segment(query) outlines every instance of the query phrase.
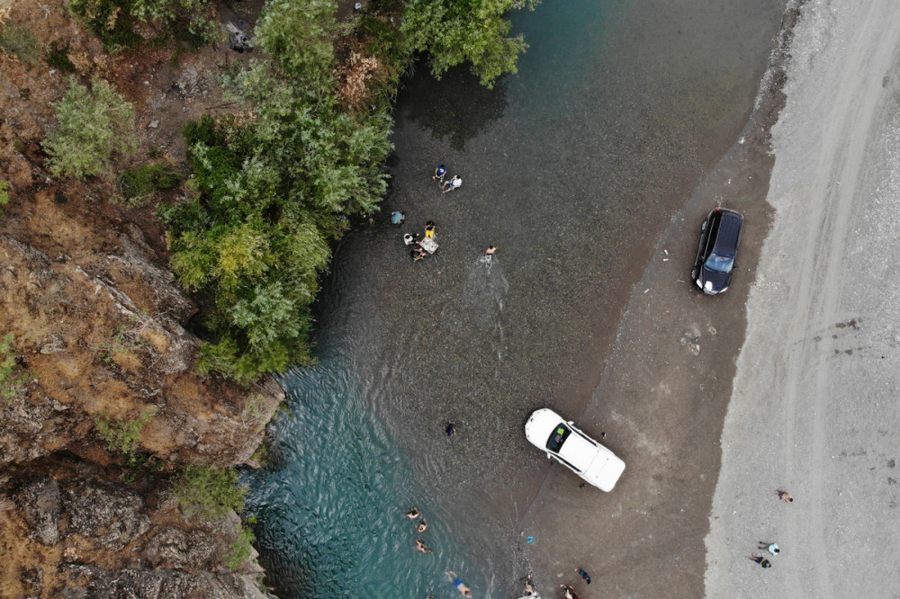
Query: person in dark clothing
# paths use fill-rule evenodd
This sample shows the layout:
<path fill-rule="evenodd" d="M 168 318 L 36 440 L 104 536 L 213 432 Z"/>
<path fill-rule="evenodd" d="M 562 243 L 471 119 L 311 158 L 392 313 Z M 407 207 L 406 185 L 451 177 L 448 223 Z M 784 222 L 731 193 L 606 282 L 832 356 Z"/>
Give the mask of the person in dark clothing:
<path fill-rule="evenodd" d="M 576 572 L 581 578 L 585 580 L 587 584 L 591 584 L 591 577 L 588 572 L 583 569 L 583 568 L 580 567 L 575 569 Z"/>

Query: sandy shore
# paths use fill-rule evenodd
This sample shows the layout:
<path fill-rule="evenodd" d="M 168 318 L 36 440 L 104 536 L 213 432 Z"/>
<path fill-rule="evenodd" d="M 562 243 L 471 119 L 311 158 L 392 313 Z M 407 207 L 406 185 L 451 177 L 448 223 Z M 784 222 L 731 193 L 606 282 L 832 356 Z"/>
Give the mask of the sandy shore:
<path fill-rule="evenodd" d="M 788 66 L 787 103 L 773 132 L 775 162 L 768 200 L 777 210 L 772 230 L 765 243 L 747 310 L 747 338 L 739 359 L 722 440 L 722 468 L 716 490 L 707 547 L 706 596 L 711 597 L 900 597 L 897 557 L 900 553 L 900 473 L 895 466 L 900 453 L 900 410 L 896 399 L 900 380 L 900 288 L 895 263 L 900 251 L 897 229 L 900 200 L 900 4 L 895 0 L 845 1 L 811 0 L 802 10 Z M 763 570 L 747 559 L 761 541 L 776 540 L 783 549 L 770 570 Z M 779 503 L 773 492 L 780 487 L 790 489 L 797 499 L 791 505 Z"/>

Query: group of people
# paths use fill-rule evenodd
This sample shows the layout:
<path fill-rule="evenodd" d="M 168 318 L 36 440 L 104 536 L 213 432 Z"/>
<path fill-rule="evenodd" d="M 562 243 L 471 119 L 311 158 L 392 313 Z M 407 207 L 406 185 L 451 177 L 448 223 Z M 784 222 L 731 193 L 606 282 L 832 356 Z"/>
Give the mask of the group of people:
<path fill-rule="evenodd" d="M 469 598 L 473 596 L 471 590 L 459 576 L 454 572 L 449 570 L 445 573 L 450 582 L 464 597 Z M 414 507 L 404 514 L 409 520 L 418 520 L 415 527 L 415 531 L 420 534 L 425 532 L 428 528 L 428 524 L 421 512 L 418 508 Z M 415 538 L 415 549 L 421 553 L 432 553 L 432 549 L 420 538 Z M 428 599 L 435 599 L 430 594 Z"/>
<path fill-rule="evenodd" d="M 424 533 L 428 528 L 428 524 L 417 507 L 416 509 L 415 507 L 405 513 L 405 516 L 409 519 L 418 521 L 415 527 L 416 533 Z M 421 538 L 415 538 L 415 544 L 416 550 L 421 553 L 431 553 L 432 551 Z"/>
<path fill-rule="evenodd" d="M 438 246 L 435 240 L 436 234 L 436 227 L 434 222 L 430 220 L 425 225 L 424 234 L 407 232 L 403 234 L 404 245 L 410 249 L 410 256 L 415 263 L 436 252 Z M 444 193 L 461 188 L 462 178 L 457 174 L 446 180 L 448 170 L 444 164 L 439 164 L 433 172 L 432 179 L 440 185 Z M 391 213 L 390 220 L 393 225 L 402 225 L 406 220 L 406 213 L 396 210 Z M 483 252 L 486 257 L 493 257 L 496 253 L 498 248 L 494 245 L 489 245 Z"/>
<path fill-rule="evenodd" d="M 417 232 L 413 233 L 405 233 L 403 236 L 405 246 L 410 247 L 410 255 L 413 261 L 419 261 L 435 251 L 436 247 L 434 240 L 436 233 L 436 227 L 433 221 L 428 221 L 425 226 L 423 235 Z"/>
<path fill-rule="evenodd" d="M 459 189 L 462 185 L 462 178 L 458 175 L 453 175 L 449 180 L 445 180 L 448 173 L 448 171 L 444 164 L 439 164 L 435 169 L 431 179 L 438 183 L 441 187 L 443 193 L 447 193 Z"/>
<path fill-rule="evenodd" d="M 772 558 L 776 557 L 780 554 L 781 550 L 776 542 L 760 541 L 757 549 L 765 549 Z M 752 554 L 749 558 L 764 569 L 772 567 L 772 563 L 769 558 L 764 555 L 756 554 Z M 777 497 L 784 503 L 792 503 L 794 500 L 792 493 L 782 489 L 777 489 L 775 492 Z"/>

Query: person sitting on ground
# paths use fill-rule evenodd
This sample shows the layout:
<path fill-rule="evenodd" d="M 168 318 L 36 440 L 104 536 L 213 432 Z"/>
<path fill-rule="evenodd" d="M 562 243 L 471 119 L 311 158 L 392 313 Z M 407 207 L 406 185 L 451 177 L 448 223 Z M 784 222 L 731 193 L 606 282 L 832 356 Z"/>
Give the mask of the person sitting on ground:
<path fill-rule="evenodd" d="M 404 244 L 407 246 L 413 245 L 415 242 L 413 235 L 409 233 L 405 233 L 403 236 Z"/>
<path fill-rule="evenodd" d="M 443 184 L 443 194 L 460 188 L 462 184 L 462 178 L 458 175 L 454 175 L 451 179 Z"/>
<path fill-rule="evenodd" d="M 436 229 L 435 225 L 433 221 L 427 221 L 425 228 L 425 238 L 435 238 Z"/>
<path fill-rule="evenodd" d="M 523 588 L 523 595 L 529 597 L 537 595 L 537 593 L 533 584 L 531 580 L 525 580 Z"/>
<path fill-rule="evenodd" d="M 406 214 L 401 211 L 393 211 L 390 217 L 392 225 L 398 225 L 403 224 L 406 218 Z"/>
<path fill-rule="evenodd" d="M 410 519 L 416 519 L 420 517 L 422 513 L 418 510 L 419 509 L 415 507 L 405 513 L 405 516 Z"/>
<path fill-rule="evenodd" d="M 418 246 L 411 250 L 410 254 L 412 259 L 416 262 L 422 260 L 426 256 L 426 252 L 422 248 Z"/>
<path fill-rule="evenodd" d="M 444 164 L 439 164 L 435 169 L 434 173 L 432 177 L 433 181 L 436 181 L 443 185 L 444 179 L 447 173 L 447 169 Z"/>
<path fill-rule="evenodd" d="M 470 589 L 464 582 L 461 578 L 457 576 L 455 572 L 447 570 L 445 573 L 448 578 L 453 586 L 464 596 L 468 598 L 473 597 L 472 593 Z"/>
<path fill-rule="evenodd" d="M 420 539 L 415 539 L 415 545 L 416 549 L 421 553 L 430 553 L 433 551 Z"/>
<path fill-rule="evenodd" d="M 490 245 L 484 250 L 484 254 L 487 256 L 492 256 L 496 254 L 497 250 L 496 246 L 492 245 Z"/>
<path fill-rule="evenodd" d="M 420 520 L 416 527 L 416 531 L 419 533 L 422 533 L 426 531 L 428 527 L 428 524 L 426 520 L 422 519 L 423 520 Z"/>

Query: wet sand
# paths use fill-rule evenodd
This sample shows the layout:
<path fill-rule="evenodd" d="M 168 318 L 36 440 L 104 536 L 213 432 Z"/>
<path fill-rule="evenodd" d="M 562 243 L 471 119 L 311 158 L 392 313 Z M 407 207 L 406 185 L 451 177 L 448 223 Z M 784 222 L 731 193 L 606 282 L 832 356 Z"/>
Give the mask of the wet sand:
<path fill-rule="evenodd" d="M 739 358 L 722 441 L 722 470 L 716 490 L 708 539 L 707 597 L 828 597 L 900 597 L 897 557 L 900 553 L 900 494 L 896 464 L 900 450 L 900 409 L 896 400 L 900 382 L 900 298 L 896 263 L 900 248 L 897 234 L 900 194 L 900 6 L 894 0 L 874 0 L 864 3 L 811 0 L 804 6 L 791 51 L 785 107 L 773 133 L 775 163 L 768 200 L 775 208 L 775 218 L 749 299 L 747 339 Z M 779 542 L 782 552 L 765 571 L 747 559 L 761 540 Z M 779 502 L 773 491 L 785 487 L 796 496 L 792 505 Z"/>

